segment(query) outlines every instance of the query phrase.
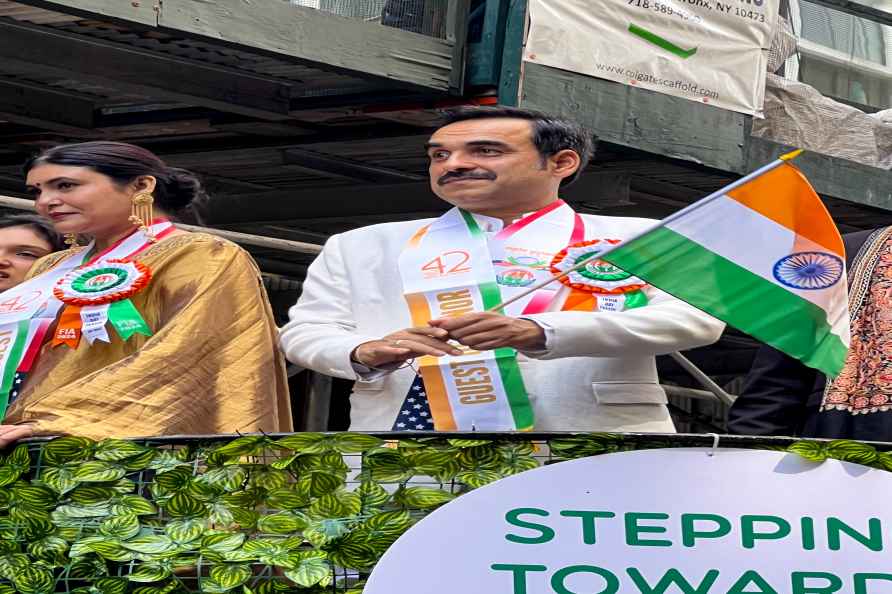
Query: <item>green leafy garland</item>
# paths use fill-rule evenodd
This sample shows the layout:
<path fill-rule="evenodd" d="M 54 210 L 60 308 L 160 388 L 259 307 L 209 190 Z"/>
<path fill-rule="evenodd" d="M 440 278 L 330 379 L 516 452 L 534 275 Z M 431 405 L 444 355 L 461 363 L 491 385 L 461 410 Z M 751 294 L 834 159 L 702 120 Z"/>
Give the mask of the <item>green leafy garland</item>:
<path fill-rule="evenodd" d="M 48 442 L 19 445 L 0 462 L 0 594 L 49 594 L 60 591 L 81 594 L 176 594 L 194 592 L 249 594 L 362 592 L 362 579 L 397 538 L 426 513 L 462 493 L 510 475 L 538 467 L 544 459 L 559 461 L 619 451 L 680 445 L 669 441 L 630 442 L 620 435 L 597 434 L 554 439 L 541 443 L 512 439 L 476 440 L 437 437 L 386 442 L 370 435 L 302 433 L 275 440 L 266 436 L 244 436 L 227 442 L 183 442 L 174 446 L 113 439 L 96 442 L 82 437 L 63 437 Z M 785 449 L 817 462 L 833 457 L 892 471 L 892 453 L 881 452 L 866 444 L 841 440 L 830 442 L 800 441 Z"/>

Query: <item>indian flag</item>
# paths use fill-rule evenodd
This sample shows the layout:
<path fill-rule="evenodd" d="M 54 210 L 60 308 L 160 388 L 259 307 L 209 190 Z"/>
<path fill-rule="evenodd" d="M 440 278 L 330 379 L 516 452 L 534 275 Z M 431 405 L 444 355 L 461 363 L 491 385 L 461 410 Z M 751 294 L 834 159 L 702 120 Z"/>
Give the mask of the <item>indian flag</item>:
<path fill-rule="evenodd" d="M 674 214 L 650 230 L 597 257 L 609 262 L 774 347 L 833 377 L 841 371 L 849 344 L 849 319 L 843 242 L 826 208 L 801 172 L 787 161 L 799 151 L 764 167 L 728 187 Z"/>

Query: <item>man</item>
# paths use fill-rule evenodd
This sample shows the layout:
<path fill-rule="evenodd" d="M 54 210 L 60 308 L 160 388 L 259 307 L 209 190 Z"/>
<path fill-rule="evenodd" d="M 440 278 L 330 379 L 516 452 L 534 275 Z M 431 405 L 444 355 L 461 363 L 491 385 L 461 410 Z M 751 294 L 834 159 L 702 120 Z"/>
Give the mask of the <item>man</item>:
<path fill-rule="evenodd" d="M 281 334 L 281 345 L 290 361 L 325 374 L 357 380 L 352 397 L 352 430 L 491 430 L 674 431 L 664 393 L 658 384 L 654 356 L 715 342 L 723 329 L 722 323 L 608 265 L 597 262 L 573 288 L 557 283 L 526 296 L 527 289 L 550 277 L 552 258 L 571 243 L 578 250 L 619 241 L 653 223 L 646 219 L 578 215 L 557 197 L 560 184 L 574 180 L 593 154 L 591 136 L 571 122 L 522 109 L 478 108 L 454 111 L 428 141 L 431 188 L 436 195 L 456 207 L 438 219 L 374 225 L 331 237 L 309 271 L 302 294 Z M 512 297 L 517 299 L 501 313 L 485 311 Z"/>
<path fill-rule="evenodd" d="M 847 257 L 851 327 L 851 345 L 842 372 L 828 385 L 826 376 L 771 347 L 764 346 L 759 350 L 741 394 L 730 410 L 728 424 L 730 433 L 757 435 L 778 435 L 884 441 L 892 441 L 892 227 L 843 235 Z"/>

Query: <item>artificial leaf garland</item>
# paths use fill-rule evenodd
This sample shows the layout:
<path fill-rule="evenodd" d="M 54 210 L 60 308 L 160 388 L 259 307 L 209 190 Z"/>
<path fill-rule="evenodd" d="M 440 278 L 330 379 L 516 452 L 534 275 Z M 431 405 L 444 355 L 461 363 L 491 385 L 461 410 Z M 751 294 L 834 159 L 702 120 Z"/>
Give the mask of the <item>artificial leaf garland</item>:
<path fill-rule="evenodd" d="M 275 440 L 265 436 L 244 436 L 222 444 L 185 440 L 174 445 L 152 447 L 151 442 L 108 439 L 98 442 L 73 436 L 17 446 L 0 458 L 0 592 L 0 594 L 54 594 L 183 594 L 194 592 L 249 594 L 361 594 L 361 579 L 400 535 L 430 511 L 469 490 L 505 476 L 538 467 L 543 460 L 533 456 L 539 445 L 523 439 L 449 439 L 439 436 L 384 442 L 374 436 L 346 434 L 298 434 Z M 656 437 L 647 441 L 627 441 L 622 435 L 596 434 L 554 438 L 546 443 L 552 459 L 557 461 L 628 450 L 682 445 Z M 860 442 L 838 441 L 799 441 L 785 449 L 816 461 L 835 458 L 892 471 L 892 455 Z M 445 477 L 441 486 L 405 484 L 412 477 Z M 351 461 L 358 472 L 348 482 Z"/>

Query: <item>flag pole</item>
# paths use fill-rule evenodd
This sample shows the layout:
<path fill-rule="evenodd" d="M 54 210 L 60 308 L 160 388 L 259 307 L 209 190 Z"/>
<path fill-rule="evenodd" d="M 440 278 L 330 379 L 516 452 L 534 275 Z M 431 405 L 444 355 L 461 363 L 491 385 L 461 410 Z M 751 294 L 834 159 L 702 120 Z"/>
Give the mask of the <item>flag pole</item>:
<path fill-rule="evenodd" d="M 584 267 L 592 257 L 601 258 L 624 244 L 630 243 L 647 234 L 707 204 L 755 178 L 768 172 L 799 156 L 804 149 L 796 149 L 763 166 L 734 182 L 685 207 L 628 238 L 620 244 L 612 245 L 602 252 L 595 254 L 583 259 L 571 268 L 544 281 L 535 285 L 503 302 L 484 310 L 490 312 L 499 310 L 555 282 Z"/>

